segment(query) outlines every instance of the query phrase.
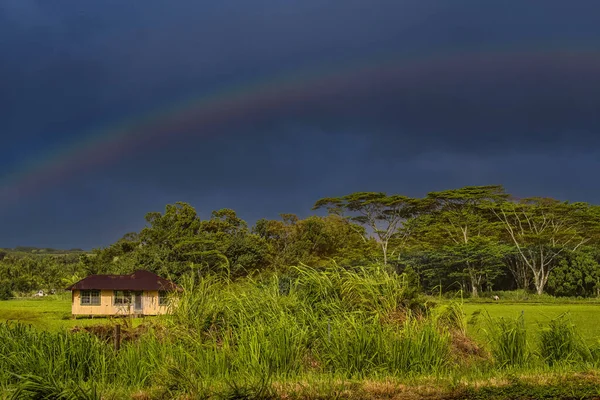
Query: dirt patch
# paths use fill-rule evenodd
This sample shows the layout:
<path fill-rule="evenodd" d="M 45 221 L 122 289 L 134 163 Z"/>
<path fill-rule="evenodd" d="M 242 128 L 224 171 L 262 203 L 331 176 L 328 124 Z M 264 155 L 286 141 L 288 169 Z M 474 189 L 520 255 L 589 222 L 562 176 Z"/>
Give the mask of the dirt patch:
<path fill-rule="evenodd" d="M 479 362 L 491 360 L 491 356 L 488 351 L 473 339 L 462 332 L 458 331 L 452 331 L 450 338 L 450 351 L 453 362 L 457 364 L 468 365 Z"/>
<path fill-rule="evenodd" d="M 400 325 L 404 324 L 407 319 L 407 315 L 405 310 L 403 310 L 399 309 L 399 310 L 392 311 L 388 313 L 381 316 L 380 319 L 381 323 L 386 324 Z"/>
<path fill-rule="evenodd" d="M 476 341 L 471 338 L 460 332 L 456 332 L 451 335 L 451 346 L 454 351 L 464 355 L 473 356 L 484 358 L 488 358 L 488 354 L 483 347 L 479 345 Z"/>

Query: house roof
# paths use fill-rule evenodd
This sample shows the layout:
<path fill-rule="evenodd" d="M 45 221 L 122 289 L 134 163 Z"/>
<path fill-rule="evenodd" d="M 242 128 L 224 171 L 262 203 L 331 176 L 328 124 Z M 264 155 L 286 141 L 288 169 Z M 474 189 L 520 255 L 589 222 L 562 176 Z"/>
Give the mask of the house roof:
<path fill-rule="evenodd" d="M 131 274 L 127 275 L 91 275 L 83 279 L 66 289 L 68 290 L 100 290 L 104 289 L 115 290 L 157 290 L 178 291 L 182 290 L 178 285 L 151 272 L 143 270 L 138 270 Z"/>

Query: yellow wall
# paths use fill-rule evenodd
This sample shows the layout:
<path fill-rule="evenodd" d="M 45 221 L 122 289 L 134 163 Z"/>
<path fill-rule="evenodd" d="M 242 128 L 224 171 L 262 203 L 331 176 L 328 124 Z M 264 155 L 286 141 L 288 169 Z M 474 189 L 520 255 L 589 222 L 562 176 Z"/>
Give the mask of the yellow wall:
<path fill-rule="evenodd" d="M 128 315 L 133 314 L 154 315 L 165 314 L 169 311 L 167 306 L 159 306 L 158 291 L 144 291 L 142 295 L 142 309 L 141 313 L 134 310 L 134 297 L 132 294 L 132 304 L 126 305 L 113 305 L 114 290 L 101 290 L 100 296 L 101 300 L 100 305 L 81 305 L 80 300 L 80 290 L 72 290 L 72 314 L 75 315 Z"/>

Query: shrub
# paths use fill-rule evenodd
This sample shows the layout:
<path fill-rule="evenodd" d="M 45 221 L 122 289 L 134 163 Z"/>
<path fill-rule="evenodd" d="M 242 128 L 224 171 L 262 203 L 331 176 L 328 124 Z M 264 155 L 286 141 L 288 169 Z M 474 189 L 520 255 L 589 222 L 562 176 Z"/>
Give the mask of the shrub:
<path fill-rule="evenodd" d="M 527 333 L 524 321 L 523 315 L 513 319 L 508 319 L 502 318 L 495 320 L 489 320 L 488 338 L 491 346 L 492 354 L 497 363 L 502 367 L 524 366 L 530 357 L 527 340 Z"/>
<path fill-rule="evenodd" d="M 7 282 L 4 282 L 0 283 L 0 300 L 8 300 L 14 296 L 11 289 L 9 284 Z"/>
<path fill-rule="evenodd" d="M 579 361 L 585 361 L 591 359 L 591 352 L 577 333 L 574 326 L 568 318 L 567 314 L 564 314 L 550 321 L 548 327 L 540 329 L 540 354 L 546 363 L 551 366 L 557 363 L 563 362 L 567 363 Z"/>

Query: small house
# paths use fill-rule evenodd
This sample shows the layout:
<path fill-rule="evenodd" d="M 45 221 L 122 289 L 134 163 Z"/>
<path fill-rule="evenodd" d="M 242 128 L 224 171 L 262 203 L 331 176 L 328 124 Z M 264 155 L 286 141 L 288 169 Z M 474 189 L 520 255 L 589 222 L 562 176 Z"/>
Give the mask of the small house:
<path fill-rule="evenodd" d="M 129 275 L 91 275 L 81 280 L 68 288 L 72 293 L 72 315 L 102 316 L 137 315 L 137 316 L 166 314 L 169 310 L 169 295 L 182 289 L 172 282 L 148 271 L 139 270 Z"/>

